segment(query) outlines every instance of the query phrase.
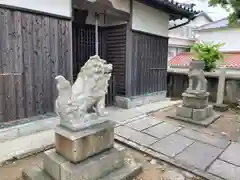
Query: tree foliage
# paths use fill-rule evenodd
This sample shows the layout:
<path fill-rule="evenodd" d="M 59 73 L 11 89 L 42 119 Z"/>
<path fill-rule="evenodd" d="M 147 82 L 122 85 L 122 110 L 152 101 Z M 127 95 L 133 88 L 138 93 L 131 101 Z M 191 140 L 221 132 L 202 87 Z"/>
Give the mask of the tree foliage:
<path fill-rule="evenodd" d="M 207 43 L 197 42 L 199 43 L 195 43 L 191 48 L 191 52 L 195 53 L 194 54 L 194 58 L 195 58 L 198 60 L 202 60 L 205 62 L 205 66 L 204 71 L 210 72 L 211 71 L 216 68 L 218 62 L 222 62 L 224 57 L 223 58 L 223 54 L 220 52 L 219 48 L 225 44 L 219 44 L 221 43 L 215 44 L 211 43 Z"/>
<path fill-rule="evenodd" d="M 229 18 L 229 24 L 239 24 L 240 16 L 240 0 L 209 0 L 209 4 L 214 7 L 219 5 L 220 6 L 229 12 L 230 12 L 230 14 L 228 18 Z"/>

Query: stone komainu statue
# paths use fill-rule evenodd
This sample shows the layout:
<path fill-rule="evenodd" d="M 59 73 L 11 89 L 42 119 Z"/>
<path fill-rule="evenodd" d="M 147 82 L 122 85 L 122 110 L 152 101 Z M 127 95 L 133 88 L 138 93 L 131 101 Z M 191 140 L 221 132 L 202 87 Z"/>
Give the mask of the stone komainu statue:
<path fill-rule="evenodd" d="M 189 86 L 187 90 L 187 92 L 196 92 L 203 93 L 207 92 L 207 81 L 204 75 L 204 71 L 202 70 L 203 68 L 201 63 L 198 64 L 196 60 L 192 63 L 190 63 L 189 74 L 188 72 L 189 82 Z M 200 60 L 199 62 L 201 62 Z"/>
<path fill-rule="evenodd" d="M 105 60 L 101 59 L 98 55 L 90 57 L 90 58 L 81 69 L 74 84 L 71 86 L 70 82 L 66 80 L 63 76 L 58 76 L 55 78 L 57 82 L 58 97 L 57 97 L 55 105 L 55 109 L 60 118 L 60 124 L 62 125 L 70 122 L 72 124 L 79 124 L 95 119 L 99 116 L 103 116 L 105 114 L 104 110 L 105 106 L 105 96 L 107 92 L 108 86 L 108 82 L 111 77 L 112 68 L 112 64 L 107 64 Z M 89 113 L 89 110 L 93 110 L 92 109 L 96 112 L 92 113 Z M 92 117 L 93 113 L 95 118 Z"/>

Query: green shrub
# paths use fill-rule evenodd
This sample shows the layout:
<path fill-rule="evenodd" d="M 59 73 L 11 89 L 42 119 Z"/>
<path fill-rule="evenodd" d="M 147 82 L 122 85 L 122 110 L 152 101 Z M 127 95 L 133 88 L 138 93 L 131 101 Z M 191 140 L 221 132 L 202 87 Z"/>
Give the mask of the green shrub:
<path fill-rule="evenodd" d="M 201 43 L 195 43 L 191 48 L 191 52 L 193 52 L 194 56 L 194 58 L 198 60 L 202 60 L 205 62 L 205 66 L 204 71 L 210 72 L 211 71 L 216 68 L 217 64 L 221 62 L 223 62 L 223 58 L 224 58 L 222 53 L 220 52 L 219 48 L 225 44 L 219 44 L 221 43 L 216 44 L 210 43 L 205 43 L 199 42 Z"/>

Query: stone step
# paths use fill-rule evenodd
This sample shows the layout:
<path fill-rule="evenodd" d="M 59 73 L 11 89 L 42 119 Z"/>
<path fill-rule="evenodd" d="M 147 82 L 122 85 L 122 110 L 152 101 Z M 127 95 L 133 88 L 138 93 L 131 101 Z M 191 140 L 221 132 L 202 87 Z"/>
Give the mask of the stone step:
<path fill-rule="evenodd" d="M 116 169 L 121 168 L 124 164 L 124 148 L 120 147 L 116 147 L 89 158 L 84 161 L 81 162 L 76 164 L 70 162 L 66 159 L 64 158 L 53 150 L 46 151 L 45 154 L 43 162 L 44 170 L 46 172 L 52 177 L 57 180 L 60 179 L 67 179 L 70 177 L 71 180 L 75 180 L 96 179 L 102 177 Z M 92 173 L 93 171 L 94 169 L 94 173 Z"/>
<path fill-rule="evenodd" d="M 61 179 L 66 180 L 64 179 L 77 180 L 85 180 L 87 179 L 92 180 L 96 180 L 115 170 L 116 169 L 123 167 L 124 163 L 124 149 L 119 149 L 113 148 L 109 150 L 93 157 L 87 159 L 87 160 L 82 162 L 78 164 L 68 163 L 62 165 L 61 168 Z"/>
<path fill-rule="evenodd" d="M 63 159 L 62 157 L 52 150 L 48 151 L 45 155 L 44 168 L 36 166 L 31 169 L 27 169 L 23 171 L 22 175 L 24 180 L 87 180 L 85 179 L 92 180 L 131 180 L 140 173 L 142 169 L 141 165 L 137 164 L 133 162 L 124 162 L 124 148 L 120 147 L 117 147 L 105 152 L 104 152 L 89 159 L 80 163 L 76 164 L 71 163 Z"/>
<path fill-rule="evenodd" d="M 99 180 L 131 180 L 135 178 L 136 176 L 140 174 L 142 170 L 142 166 L 140 164 L 130 163 L 125 163 L 123 167 L 112 172 L 106 176 L 102 178 L 98 179 Z"/>

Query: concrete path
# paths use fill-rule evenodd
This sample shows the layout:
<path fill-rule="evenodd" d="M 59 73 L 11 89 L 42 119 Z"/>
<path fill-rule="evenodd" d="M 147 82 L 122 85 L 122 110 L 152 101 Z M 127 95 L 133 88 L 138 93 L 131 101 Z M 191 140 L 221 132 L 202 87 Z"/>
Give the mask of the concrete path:
<path fill-rule="evenodd" d="M 166 161 L 179 167 L 211 180 L 218 180 L 222 179 L 233 180 L 240 180 L 240 158 L 239 154 L 240 150 L 240 144 L 231 142 L 214 135 L 206 134 L 189 128 L 183 127 L 178 124 L 170 123 L 163 120 L 158 120 L 150 116 L 148 113 L 177 104 L 179 101 L 175 102 L 171 101 L 162 101 L 164 102 L 155 103 L 137 108 L 130 109 L 108 108 L 109 113 L 108 118 L 116 122 L 117 123 L 115 131 L 116 136 L 115 139 L 128 145 L 162 160 Z M 34 152 L 46 149 L 53 146 L 54 140 L 54 129 L 45 129 L 45 131 L 40 132 L 36 129 L 36 133 L 29 135 L 29 133 L 25 133 L 25 135 L 16 139 L 6 140 L 0 143 L 0 163 L 14 157 L 19 158 Z M 24 131 L 23 127 L 19 127 L 23 133 Z M 25 125 L 25 129 L 27 127 L 31 129 L 30 126 Z M 52 128 L 54 124 L 50 123 Z"/>
<path fill-rule="evenodd" d="M 136 148 L 144 152 L 152 155 L 180 167 L 191 171 L 196 174 L 211 180 L 217 179 L 238 180 L 240 179 L 240 158 L 239 154 L 240 150 L 240 144 L 231 142 L 214 135 L 207 134 L 183 127 L 177 124 L 170 123 L 163 120 L 158 120 L 150 116 L 142 117 L 129 121 L 119 126 L 115 129 L 116 139 L 120 141 Z"/>

